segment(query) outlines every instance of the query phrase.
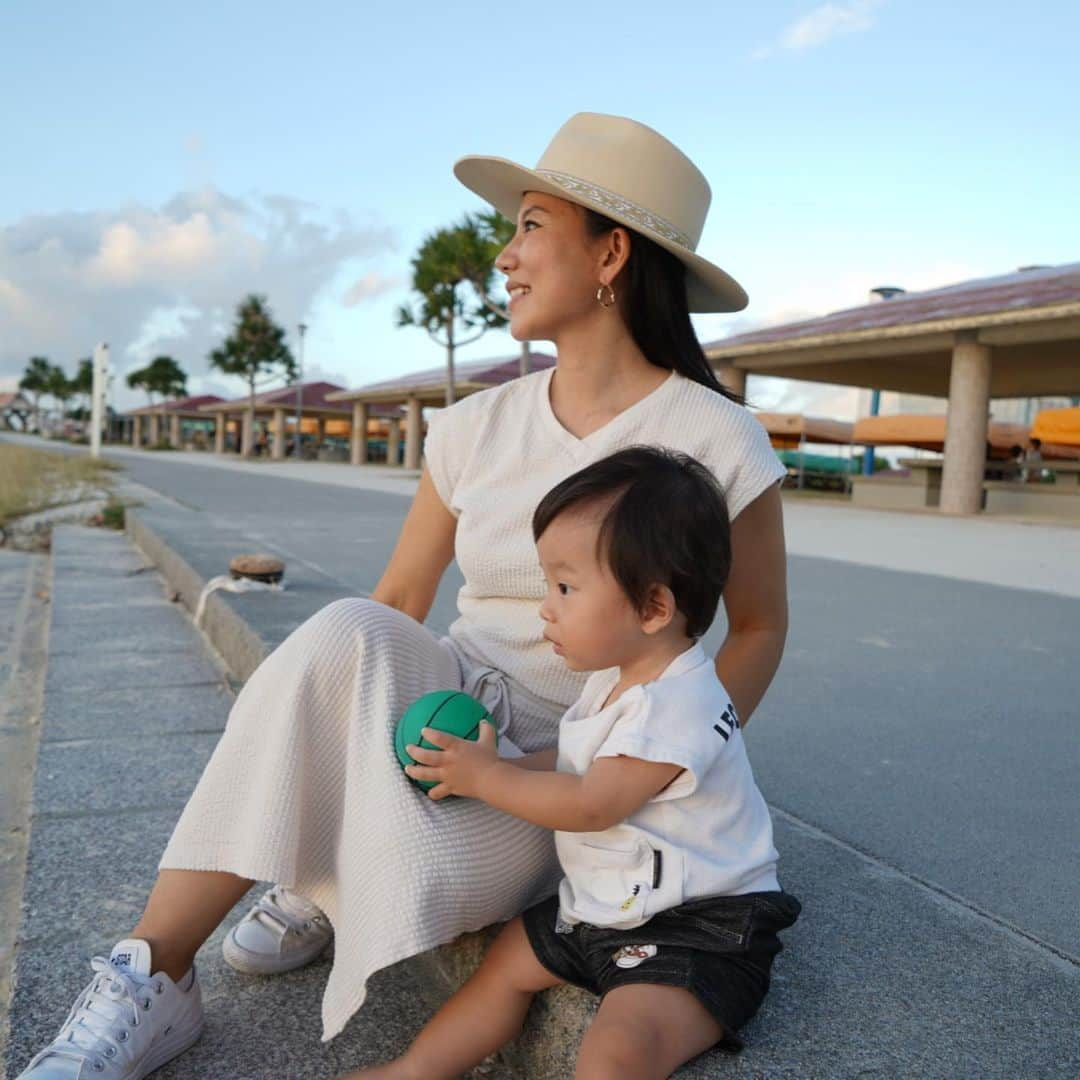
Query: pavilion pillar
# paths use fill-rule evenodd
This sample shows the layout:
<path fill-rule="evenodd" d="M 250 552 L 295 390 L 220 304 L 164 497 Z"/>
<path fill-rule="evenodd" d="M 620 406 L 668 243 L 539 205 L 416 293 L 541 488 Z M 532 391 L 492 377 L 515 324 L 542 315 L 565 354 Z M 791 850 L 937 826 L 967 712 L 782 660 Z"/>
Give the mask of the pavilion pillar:
<path fill-rule="evenodd" d="M 276 407 L 273 412 L 272 429 L 272 458 L 277 461 L 285 458 L 285 409 Z"/>
<path fill-rule="evenodd" d="M 169 437 L 171 446 L 175 449 L 181 449 L 181 419 L 179 415 L 174 413 L 170 417 L 170 428 Z"/>
<path fill-rule="evenodd" d="M 247 458 L 252 456 L 254 440 L 254 425 L 255 419 L 254 412 L 246 408 L 242 414 L 241 445 L 240 452 L 242 457 Z"/>
<path fill-rule="evenodd" d="M 407 402 L 405 455 L 404 466 L 409 469 L 419 469 L 421 457 L 421 405 L 419 399 L 415 397 L 410 397 Z"/>
<path fill-rule="evenodd" d="M 225 450 L 226 435 L 228 420 L 227 414 L 223 412 L 218 412 L 215 416 L 215 431 L 214 452 L 218 454 L 224 454 Z"/>
<path fill-rule="evenodd" d="M 395 466 L 398 464 L 399 451 L 401 431 L 401 422 L 398 417 L 390 418 L 387 445 L 387 464 Z"/>
<path fill-rule="evenodd" d="M 367 434 L 369 414 L 369 407 L 366 402 L 354 401 L 352 416 L 352 433 L 350 451 L 350 457 L 352 465 L 362 465 L 368 462 L 367 444 Z"/>
<path fill-rule="evenodd" d="M 983 480 L 987 448 L 991 369 L 991 349 L 977 342 L 975 331 L 958 332 L 954 341 L 950 377 L 940 507 L 942 513 L 959 514 L 974 514 L 981 509 Z"/>
<path fill-rule="evenodd" d="M 317 439 L 316 444 L 317 448 L 321 448 L 324 444 L 326 431 L 326 419 L 320 416 L 317 420 Z"/>
<path fill-rule="evenodd" d="M 150 433 L 149 437 L 151 446 L 154 447 L 159 443 L 161 435 L 160 416 L 157 412 L 150 414 Z"/>
<path fill-rule="evenodd" d="M 726 389 L 744 399 L 746 395 L 747 373 L 745 369 L 737 368 L 731 363 L 721 362 L 715 366 L 717 377 Z"/>
<path fill-rule="evenodd" d="M 132 446 L 137 448 L 142 446 L 142 416 L 137 414 L 132 417 Z"/>

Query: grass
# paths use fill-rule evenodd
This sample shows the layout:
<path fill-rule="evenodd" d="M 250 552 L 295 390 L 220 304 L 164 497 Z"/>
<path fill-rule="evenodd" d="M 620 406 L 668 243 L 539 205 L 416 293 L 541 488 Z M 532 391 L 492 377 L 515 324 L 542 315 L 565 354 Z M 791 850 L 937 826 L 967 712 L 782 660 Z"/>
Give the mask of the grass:
<path fill-rule="evenodd" d="M 20 516 L 98 495 L 111 485 L 110 473 L 117 469 L 115 465 L 83 456 L 74 456 L 0 443 L 0 527 Z"/>

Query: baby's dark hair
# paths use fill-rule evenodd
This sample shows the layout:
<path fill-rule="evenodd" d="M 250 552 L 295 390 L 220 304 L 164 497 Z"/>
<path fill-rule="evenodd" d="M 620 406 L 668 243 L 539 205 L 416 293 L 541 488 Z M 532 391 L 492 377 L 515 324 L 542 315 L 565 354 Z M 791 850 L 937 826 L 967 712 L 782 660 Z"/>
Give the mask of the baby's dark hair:
<path fill-rule="evenodd" d="M 637 611 L 644 612 L 651 587 L 658 584 L 671 588 L 677 608 L 687 620 L 686 633 L 693 638 L 701 637 L 710 627 L 731 568 L 730 523 L 722 490 L 711 472 L 694 458 L 677 451 L 636 445 L 615 453 L 571 475 L 548 492 L 535 509 L 532 526 L 537 542 L 553 521 L 561 514 L 611 500 L 599 528 L 597 558 L 607 566 Z"/>

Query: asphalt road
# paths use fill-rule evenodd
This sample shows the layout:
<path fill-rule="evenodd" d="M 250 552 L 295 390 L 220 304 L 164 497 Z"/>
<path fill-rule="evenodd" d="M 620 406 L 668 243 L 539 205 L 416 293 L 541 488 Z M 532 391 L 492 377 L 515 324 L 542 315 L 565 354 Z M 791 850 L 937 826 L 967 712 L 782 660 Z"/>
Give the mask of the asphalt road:
<path fill-rule="evenodd" d="M 1072 959 L 1080 958 L 1080 829 L 1079 745 L 1075 733 L 1080 711 L 1072 653 L 1080 632 L 1080 600 L 1071 596 L 801 556 L 790 557 L 791 629 L 785 659 L 770 694 L 749 727 L 749 746 L 759 781 L 774 809 L 811 824 Z M 404 496 L 182 463 L 169 454 L 118 457 L 132 480 L 243 530 L 262 545 L 302 561 L 353 594 L 370 591 L 387 559 L 409 501 Z M 429 623 L 441 631 L 452 621 L 460 576 L 453 566 L 443 582 Z M 715 649 L 724 631 L 718 622 L 704 642 Z M 837 515 L 838 527 L 852 528 L 850 515 Z"/>

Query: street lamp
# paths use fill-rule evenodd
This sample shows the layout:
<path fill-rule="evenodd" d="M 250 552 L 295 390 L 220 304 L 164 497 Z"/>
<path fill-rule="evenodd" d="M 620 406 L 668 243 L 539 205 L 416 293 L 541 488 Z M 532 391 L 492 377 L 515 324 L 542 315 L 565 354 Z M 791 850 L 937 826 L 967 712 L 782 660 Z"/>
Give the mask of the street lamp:
<path fill-rule="evenodd" d="M 301 460 L 301 439 L 302 417 L 304 338 L 307 329 L 307 325 L 302 322 L 298 324 L 299 341 L 298 362 L 298 372 L 296 384 L 296 430 L 294 456 L 297 460 Z"/>

